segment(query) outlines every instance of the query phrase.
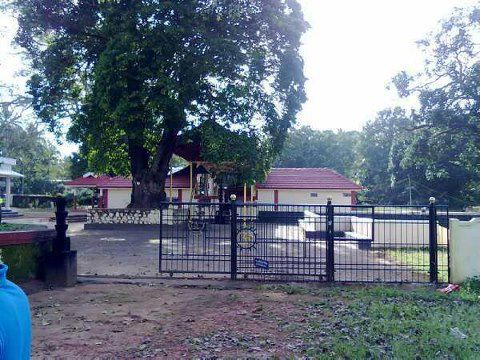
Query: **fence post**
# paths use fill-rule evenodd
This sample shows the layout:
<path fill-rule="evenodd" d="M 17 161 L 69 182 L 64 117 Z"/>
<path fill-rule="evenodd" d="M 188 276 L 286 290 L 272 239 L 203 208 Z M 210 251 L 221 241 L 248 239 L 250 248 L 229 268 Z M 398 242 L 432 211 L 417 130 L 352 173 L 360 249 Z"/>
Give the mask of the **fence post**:
<path fill-rule="evenodd" d="M 163 206 L 160 206 L 159 209 L 160 212 L 159 217 L 159 273 L 162 273 L 162 267 L 163 247 Z M 172 209 L 173 207 L 173 200 L 172 202 Z M 167 206 L 167 210 L 168 212 L 168 208 Z M 167 205 L 170 206 L 170 205 L 171 204 Z"/>
<path fill-rule="evenodd" d="M 331 198 L 328 198 L 326 209 L 326 277 L 328 282 L 334 282 L 334 208 L 331 202 Z"/>
<path fill-rule="evenodd" d="M 230 223 L 231 229 L 231 255 L 230 259 L 231 265 L 231 279 L 236 281 L 237 275 L 237 212 L 236 195 L 232 194 L 230 197 L 231 213 L 231 219 Z"/>
<path fill-rule="evenodd" d="M 59 254 L 70 251 L 70 239 L 66 234 L 68 227 L 67 220 L 68 212 L 66 209 L 66 199 L 60 196 L 56 198 L 56 210 L 55 215 L 56 223 L 55 227 L 56 231 L 56 237 L 53 243 L 53 250 L 54 254 Z"/>
<path fill-rule="evenodd" d="M 437 237 L 437 218 L 435 201 L 436 201 L 434 197 L 430 197 L 429 202 L 429 248 L 430 270 L 430 282 L 434 283 L 438 283 L 438 264 L 437 259 L 438 255 Z"/>
<path fill-rule="evenodd" d="M 77 262 L 76 251 L 70 250 L 70 239 L 66 233 L 68 226 L 66 219 L 67 219 L 68 213 L 66 210 L 66 199 L 60 196 L 56 198 L 56 223 L 55 228 L 57 233 L 52 245 L 52 253 L 47 255 L 45 261 L 45 281 L 48 286 L 58 286 L 63 287 L 74 286 L 77 281 Z"/>

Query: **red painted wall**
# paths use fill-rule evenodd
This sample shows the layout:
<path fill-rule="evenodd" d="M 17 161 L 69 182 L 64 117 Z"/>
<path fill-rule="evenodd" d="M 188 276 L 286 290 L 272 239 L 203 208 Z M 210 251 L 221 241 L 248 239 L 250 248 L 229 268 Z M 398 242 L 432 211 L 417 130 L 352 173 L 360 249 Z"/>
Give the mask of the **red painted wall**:
<path fill-rule="evenodd" d="M 27 244 L 45 241 L 49 241 L 54 239 L 56 235 L 56 230 L 32 230 L 30 231 L 5 232 L 0 233 L 0 246 L 5 246 L 16 245 Z"/>

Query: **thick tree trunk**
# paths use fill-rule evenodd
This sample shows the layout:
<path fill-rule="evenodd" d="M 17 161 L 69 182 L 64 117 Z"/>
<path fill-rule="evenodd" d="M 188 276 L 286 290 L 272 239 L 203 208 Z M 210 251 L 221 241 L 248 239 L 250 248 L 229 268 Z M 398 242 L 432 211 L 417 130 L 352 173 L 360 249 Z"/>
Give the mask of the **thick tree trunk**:
<path fill-rule="evenodd" d="M 132 180 L 133 186 L 130 207 L 133 208 L 140 208 L 144 209 L 153 208 L 159 208 L 162 201 L 165 201 L 165 175 L 163 178 L 156 175 L 159 174 L 153 174 L 152 171 L 147 169 L 141 173 L 135 178 Z"/>
<path fill-rule="evenodd" d="M 165 130 L 157 148 L 156 155 L 150 164 L 150 154 L 140 145 L 133 143 L 129 143 L 129 152 L 131 164 L 132 180 L 132 190 L 130 208 L 159 208 L 162 202 L 166 200 L 165 183 L 167 176 L 170 162 L 177 139 L 178 130 Z"/>

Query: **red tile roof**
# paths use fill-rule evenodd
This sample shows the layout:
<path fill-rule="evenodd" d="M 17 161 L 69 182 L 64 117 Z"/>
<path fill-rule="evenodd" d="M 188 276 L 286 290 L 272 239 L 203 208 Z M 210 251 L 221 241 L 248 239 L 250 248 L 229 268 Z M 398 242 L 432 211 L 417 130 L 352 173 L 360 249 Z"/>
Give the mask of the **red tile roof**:
<path fill-rule="evenodd" d="M 111 177 L 104 175 L 102 175 L 97 177 L 93 176 L 85 177 L 80 177 L 70 181 L 64 182 L 65 186 L 72 187 L 97 188 L 130 188 L 132 185 L 131 180 L 120 176 L 115 177 Z"/>
<path fill-rule="evenodd" d="M 108 189 L 115 188 L 132 188 L 132 180 L 121 176 L 111 177 L 104 175 L 96 177 L 81 177 L 64 183 L 66 187 L 87 188 L 104 188 Z M 178 175 L 174 174 L 172 188 L 190 188 L 190 183 L 189 176 L 182 174 Z M 170 187 L 170 176 L 166 180 L 165 187 L 168 188 Z"/>
<path fill-rule="evenodd" d="M 266 178 L 265 182 L 257 185 L 257 189 L 327 189 L 350 190 L 361 190 L 361 187 L 345 177 L 330 169 L 324 168 L 273 168 Z M 67 187 L 88 188 L 132 188 L 132 180 L 121 176 L 113 177 L 103 175 L 96 177 L 81 177 L 64 183 Z M 189 172 L 183 169 L 173 175 L 173 188 L 190 188 Z M 167 177 L 165 186 L 168 190 L 170 186 L 170 177 Z"/>
<path fill-rule="evenodd" d="M 273 168 L 263 183 L 257 185 L 257 189 L 322 189 L 355 190 L 361 190 L 362 187 L 333 170 L 325 168 Z"/>

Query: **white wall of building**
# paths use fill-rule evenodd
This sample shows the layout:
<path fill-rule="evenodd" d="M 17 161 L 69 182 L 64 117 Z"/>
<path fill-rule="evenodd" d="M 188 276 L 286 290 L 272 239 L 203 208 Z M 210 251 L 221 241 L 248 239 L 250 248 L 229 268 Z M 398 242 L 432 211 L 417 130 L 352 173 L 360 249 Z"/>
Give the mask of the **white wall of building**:
<path fill-rule="evenodd" d="M 166 195 L 166 199 L 169 200 L 170 200 L 170 198 L 171 194 L 173 199 L 177 199 L 178 197 L 178 189 L 176 189 L 172 188 L 172 192 L 170 195 L 170 189 L 168 188 L 165 189 Z M 185 192 L 184 193 L 183 191 L 182 196 L 185 196 Z M 182 201 L 185 201 L 183 198 Z"/>
<path fill-rule="evenodd" d="M 108 209 L 119 209 L 127 207 L 131 200 L 131 188 L 125 189 L 114 189 L 110 188 L 108 191 Z M 182 202 L 190 202 L 190 189 L 182 189 Z M 178 198 L 178 189 L 173 188 L 172 191 L 173 198 L 176 199 Z M 167 202 L 170 198 L 170 189 L 166 188 L 165 190 L 167 198 Z M 196 202 L 197 200 L 193 198 L 192 202 Z"/>
<path fill-rule="evenodd" d="M 126 208 L 129 203 L 130 203 L 131 197 L 131 189 L 108 189 L 108 208 L 113 209 L 115 209 Z"/>
<path fill-rule="evenodd" d="M 327 198 L 331 197 L 334 205 L 351 205 L 351 190 L 345 190 L 344 191 L 334 190 L 301 189 L 278 189 L 278 204 L 302 204 L 325 205 L 327 202 Z M 124 208 L 130 203 L 131 189 L 108 189 L 108 208 L 114 209 L 117 208 Z M 258 189 L 258 203 L 274 203 L 274 190 Z M 182 189 L 182 201 L 187 202 L 191 201 L 196 202 L 196 199 L 190 200 L 189 189 Z M 178 199 L 178 189 L 172 189 L 174 199 Z M 166 189 L 167 198 L 170 198 L 170 189 Z M 311 195 L 316 193 L 316 197 Z"/>
<path fill-rule="evenodd" d="M 258 197 L 257 202 L 262 203 L 274 203 L 274 190 L 259 189 L 258 192 Z"/>
<path fill-rule="evenodd" d="M 348 190 L 344 191 L 322 190 L 316 189 L 280 189 L 278 192 L 278 202 L 283 203 L 290 204 L 288 203 L 297 204 L 326 204 L 329 197 L 333 198 L 332 199 L 332 203 L 338 205 L 351 205 L 351 191 Z"/>
<path fill-rule="evenodd" d="M 332 203 L 338 205 L 351 205 L 351 190 L 336 190 L 314 189 L 278 189 L 278 204 L 318 204 L 323 205 L 327 203 L 327 198 L 332 197 Z M 274 190 L 266 189 L 258 189 L 258 202 L 263 203 L 274 203 Z"/>

